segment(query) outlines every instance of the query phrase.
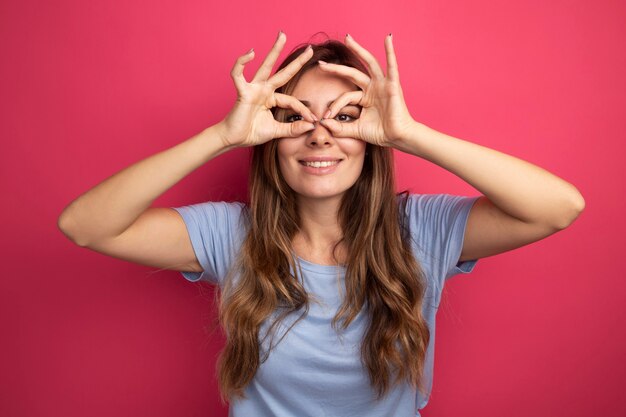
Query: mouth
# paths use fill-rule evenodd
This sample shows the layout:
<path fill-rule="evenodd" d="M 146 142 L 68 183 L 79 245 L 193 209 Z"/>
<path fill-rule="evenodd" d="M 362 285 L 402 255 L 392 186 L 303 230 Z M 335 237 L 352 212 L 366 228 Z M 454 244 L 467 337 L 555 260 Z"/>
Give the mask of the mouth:
<path fill-rule="evenodd" d="M 335 166 L 341 162 L 341 158 L 337 160 L 327 161 L 304 161 L 302 160 L 298 161 L 300 164 L 308 167 L 317 168 L 324 168 L 332 166 Z"/>
<path fill-rule="evenodd" d="M 322 176 L 334 173 L 338 169 L 338 165 L 342 162 L 342 159 L 337 159 L 335 160 L 325 160 L 321 161 L 319 160 L 315 161 L 307 160 L 309 161 L 301 160 L 297 161 L 304 167 L 302 169 L 305 173 L 316 176 Z"/>

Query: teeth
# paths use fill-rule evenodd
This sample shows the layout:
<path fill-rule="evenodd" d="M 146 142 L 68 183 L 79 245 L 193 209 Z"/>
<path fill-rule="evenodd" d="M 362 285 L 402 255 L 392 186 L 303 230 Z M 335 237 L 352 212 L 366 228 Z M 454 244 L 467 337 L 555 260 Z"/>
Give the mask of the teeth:
<path fill-rule="evenodd" d="M 317 168 L 323 167 L 327 167 L 332 165 L 336 165 L 339 161 L 337 160 L 335 161 L 322 161 L 324 162 L 319 161 L 313 162 L 309 162 L 303 161 L 304 165 Z"/>

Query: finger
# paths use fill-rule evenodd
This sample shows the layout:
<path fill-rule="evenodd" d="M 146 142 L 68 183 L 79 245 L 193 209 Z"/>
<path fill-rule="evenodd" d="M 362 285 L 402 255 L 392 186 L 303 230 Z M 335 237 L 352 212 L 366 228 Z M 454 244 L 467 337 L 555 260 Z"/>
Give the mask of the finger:
<path fill-rule="evenodd" d="M 390 81 L 399 81 L 399 75 L 396 57 L 392 41 L 392 35 L 391 33 L 385 37 L 385 45 L 387 64 L 387 76 Z"/>
<path fill-rule="evenodd" d="M 251 61 L 254 57 L 254 52 L 252 48 L 250 51 L 243 55 L 238 58 L 231 71 L 231 76 L 236 86 L 237 90 L 241 90 L 247 82 L 244 77 L 243 72 L 245 64 Z"/>
<path fill-rule="evenodd" d="M 255 82 L 261 80 L 267 80 L 276 61 L 280 54 L 280 53 L 286 42 L 286 36 L 284 32 L 280 31 L 274 45 L 264 60 L 254 77 L 252 81 Z"/>
<path fill-rule="evenodd" d="M 328 110 L 327 114 L 324 114 L 324 118 L 334 118 L 337 113 L 346 106 L 350 104 L 358 105 L 363 97 L 363 91 L 353 91 L 344 93 L 332 103 Z"/>
<path fill-rule="evenodd" d="M 368 51 L 360 45 L 347 33 L 345 40 L 346 46 L 353 50 L 358 56 L 364 60 L 373 78 L 384 78 L 384 74 L 378 62 L 374 56 Z"/>
<path fill-rule="evenodd" d="M 268 82 L 276 88 L 277 88 L 287 83 L 302 67 L 306 62 L 310 60 L 313 55 L 313 50 L 310 44 L 300 55 L 286 66 L 279 71 L 270 78 L 269 77 Z"/>
<path fill-rule="evenodd" d="M 343 138 L 349 138 L 360 139 L 358 127 L 358 121 L 351 123 L 342 123 L 332 119 L 322 119 L 320 122 L 323 126 L 329 129 L 334 137 Z"/>
<path fill-rule="evenodd" d="M 304 105 L 301 101 L 292 96 L 284 94 L 278 93 L 274 93 L 274 97 L 276 106 L 283 108 L 289 108 L 301 115 L 307 120 L 311 122 L 314 122 L 318 120 L 311 110 Z"/>
<path fill-rule="evenodd" d="M 316 126 L 314 124 L 306 121 L 299 121 L 292 123 L 284 123 L 276 122 L 275 134 L 274 137 L 277 138 L 292 137 L 296 137 L 300 136 L 309 131 L 313 130 Z"/>
<path fill-rule="evenodd" d="M 319 68 L 324 71 L 348 78 L 352 82 L 359 87 L 364 90 L 366 89 L 370 82 L 370 79 L 367 75 L 355 68 L 343 65 L 337 64 L 327 63 L 323 61 L 319 61 Z"/>

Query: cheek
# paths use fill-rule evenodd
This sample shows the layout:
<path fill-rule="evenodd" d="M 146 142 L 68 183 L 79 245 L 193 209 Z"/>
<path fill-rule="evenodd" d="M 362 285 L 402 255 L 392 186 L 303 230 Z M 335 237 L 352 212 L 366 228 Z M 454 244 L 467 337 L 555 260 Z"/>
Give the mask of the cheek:
<path fill-rule="evenodd" d="M 281 174 L 285 177 L 285 173 L 288 172 L 289 165 L 290 161 L 289 160 L 289 156 L 293 154 L 290 150 L 290 144 L 283 139 L 279 139 L 278 142 L 277 149 L 278 167 Z"/>
<path fill-rule="evenodd" d="M 280 158 L 286 158 L 294 153 L 297 147 L 292 138 L 287 139 L 275 139 L 277 142 L 277 153 Z"/>
<path fill-rule="evenodd" d="M 355 139 L 343 138 L 338 138 L 337 141 L 344 152 L 349 155 L 353 158 L 360 158 L 364 157 L 365 152 L 367 143 L 363 141 Z"/>

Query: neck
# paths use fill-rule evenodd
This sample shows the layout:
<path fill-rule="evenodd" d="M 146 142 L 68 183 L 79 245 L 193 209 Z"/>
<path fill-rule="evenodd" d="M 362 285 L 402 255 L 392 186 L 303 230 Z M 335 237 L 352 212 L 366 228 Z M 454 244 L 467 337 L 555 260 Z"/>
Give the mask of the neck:
<path fill-rule="evenodd" d="M 301 223 L 300 231 L 296 235 L 294 239 L 294 246 L 301 257 L 307 259 L 307 255 L 325 258 L 331 256 L 334 246 L 343 236 L 341 226 L 339 223 L 338 214 L 341 198 L 320 199 L 310 199 L 300 198 L 298 204 Z"/>

